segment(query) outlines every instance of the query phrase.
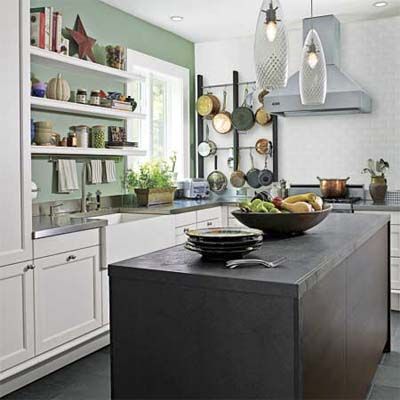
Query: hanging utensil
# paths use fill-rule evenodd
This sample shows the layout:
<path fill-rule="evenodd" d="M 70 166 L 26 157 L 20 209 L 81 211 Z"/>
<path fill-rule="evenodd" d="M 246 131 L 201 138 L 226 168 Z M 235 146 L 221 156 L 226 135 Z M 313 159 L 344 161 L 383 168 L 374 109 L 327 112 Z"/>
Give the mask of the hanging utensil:
<path fill-rule="evenodd" d="M 244 186 L 246 182 L 246 174 L 241 170 L 239 165 L 240 163 L 240 156 L 239 156 L 237 169 L 234 171 L 232 173 L 230 177 L 230 182 L 232 186 L 236 188 L 240 188 Z"/>
<path fill-rule="evenodd" d="M 260 171 L 259 177 L 259 181 L 262 186 L 269 186 L 273 181 L 273 173 L 268 168 L 268 158 L 270 154 L 268 153 L 267 152 L 265 159 L 265 164 L 264 169 Z"/>
<path fill-rule="evenodd" d="M 200 156 L 205 157 L 211 156 L 216 154 L 217 150 L 217 146 L 214 142 L 209 139 L 209 132 L 210 134 L 209 126 L 210 125 L 206 124 L 206 140 L 200 143 L 198 147 L 198 152 Z"/>
<path fill-rule="evenodd" d="M 263 102 L 265 96 L 269 94 L 270 93 L 266 90 L 262 90 L 259 94 L 258 99 L 261 104 L 261 105 L 257 110 L 255 114 L 255 118 L 257 123 L 261 126 L 265 126 L 272 122 L 272 116 L 265 110 Z"/>
<path fill-rule="evenodd" d="M 228 181 L 226 176 L 222 172 L 218 170 L 218 159 L 216 155 L 215 156 L 215 170 L 208 175 L 207 180 L 209 184 L 211 192 L 212 191 L 218 194 L 222 193 L 227 189 Z"/>
<path fill-rule="evenodd" d="M 220 102 L 218 98 L 214 95 L 211 93 L 207 93 L 207 94 L 200 96 L 197 102 L 196 107 L 198 113 L 202 116 L 207 119 L 212 119 L 215 115 L 219 113 L 220 109 Z"/>
<path fill-rule="evenodd" d="M 263 139 L 259 139 L 256 143 L 255 148 L 258 154 L 263 155 L 264 155 L 270 152 L 270 149 L 271 143 L 268 139 L 262 138 Z"/>
<path fill-rule="evenodd" d="M 255 124 L 255 116 L 251 108 L 248 104 L 249 95 L 252 98 L 253 93 L 249 94 L 246 87 L 244 94 L 244 101 L 241 107 L 235 109 L 232 114 L 232 123 L 235 129 L 239 131 L 247 131 L 251 129 Z"/>
<path fill-rule="evenodd" d="M 227 95 L 226 89 L 225 91 L 224 89 L 223 98 L 223 103 L 222 110 L 217 114 L 213 117 L 212 123 L 215 130 L 217 132 L 221 134 L 226 134 L 230 132 L 233 128 L 232 121 L 232 117 L 230 112 L 226 111 Z"/>
<path fill-rule="evenodd" d="M 260 188 L 261 186 L 259 179 L 260 170 L 254 166 L 254 158 L 252 153 L 252 149 L 250 149 L 251 169 L 247 172 L 246 177 L 248 184 L 253 188 Z"/>

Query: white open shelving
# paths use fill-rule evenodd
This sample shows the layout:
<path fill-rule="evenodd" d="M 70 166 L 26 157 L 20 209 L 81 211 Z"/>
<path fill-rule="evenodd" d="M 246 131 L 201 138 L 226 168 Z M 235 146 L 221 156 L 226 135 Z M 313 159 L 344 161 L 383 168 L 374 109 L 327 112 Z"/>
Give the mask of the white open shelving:
<path fill-rule="evenodd" d="M 112 157 L 119 156 L 123 157 L 128 156 L 145 156 L 147 151 L 140 149 L 136 148 L 128 149 L 114 149 L 80 148 L 77 147 L 73 148 L 69 147 L 37 146 L 33 145 L 31 148 L 31 153 L 34 155 L 54 155 L 77 156 L 108 156 Z"/>
<path fill-rule="evenodd" d="M 38 64 L 50 67 L 54 67 L 58 70 L 71 71 L 88 74 L 92 76 L 96 75 L 103 78 L 113 79 L 127 83 L 128 82 L 138 80 L 142 81 L 146 79 L 143 76 L 125 71 L 120 70 L 99 64 L 73 57 L 60 54 L 33 46 L 32 45 L 30 50 L 31 54 L 31 63 Z"/>
<path fill-rule="evenodd" d="M 80 115 L 84 115 L 109 119 L 121 120 L 140 119 L 145 119 L 146 115 L 144 114 L 128 111 L 117 110 L 109 108 L 76 103 L 68 102 L 36 97 L 31 97 L 31 106 L 32 110 L 49 111 L 67 114 Z"/>

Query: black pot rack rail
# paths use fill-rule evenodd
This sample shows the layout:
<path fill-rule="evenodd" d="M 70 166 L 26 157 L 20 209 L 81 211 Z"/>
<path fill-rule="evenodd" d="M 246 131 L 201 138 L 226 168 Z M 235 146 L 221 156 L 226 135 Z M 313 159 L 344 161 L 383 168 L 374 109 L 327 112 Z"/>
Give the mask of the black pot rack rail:
<path fill-rule="evenodd" d="M 256 81 L 242 82 L 239 81 L 239 75 L 238 71 L 233 71 L 233 80 L 229 83 L 209 85 L 204 85 L 204 80 L 203 75 L 197 75 L 197 93 L 198 97 L 202 96 L 207 89 L 233 87 L 233 109 L 239 108 L 239 86 L 248 86 L 256 84 Z M 273 137 L 272 135 L 273 149 L 272 153 L 273 161 L 273 176 L 274 182 L 277 182 L 279 178 L 278 169 L 278 118 L 276 115 L 272 115 L 272 123 Z M 240 139 L 239 132 L 234 128 L 233 135 L 233 146 L 231 147 L 218 149 L 220 150 L 233 149 L 234 165 L 235 171 L 238 167 L 239 155 L 240 150 L 245 148 L 240 146 Z M 197 147 L 204 139 L 204 118 L 197 113 Z M 200 178 L 204 178 L 204 158 L 197 154 L 197 176 Z"/>

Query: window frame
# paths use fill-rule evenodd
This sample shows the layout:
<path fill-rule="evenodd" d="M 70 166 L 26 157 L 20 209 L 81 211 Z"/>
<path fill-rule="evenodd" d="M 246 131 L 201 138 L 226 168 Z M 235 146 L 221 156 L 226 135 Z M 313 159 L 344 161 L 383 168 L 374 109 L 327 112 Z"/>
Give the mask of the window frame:
<path fill-rule="evenodd" d="M 167 79 L 176 78 L 182 85 L 183 104 L 182 105 L 182 134 L 183 144 L 181 148 L 182 152 L 182 167 L 180 169 L 183 174 L 182 178 L 190 175 L 190 71 L 186 68 L 145 54 L 128 48 L 127 53 L 127 70 L 130 72 L 137 72 L 146 75 L 145 89 L 140 91 L 144 98 L 139 107 L 141 112 L 146 114 L 147 118 L 141 122 L 143 128 L 139 138 L 139 146 L 150 154 L 152 154 L 152 138 L 144 136 L 142 131 L 151 132 L 153 117 L 151 109 L 145 109 L 143 105 L 152 103 L 152 88 L 151 80 L 158 79 Z M 169 83 L 167 81 L 167 97 L 171 94 L 172 90 Z M 166 143 L 170 143 L 170 139 L 167 134 Z M 169 107 L 167 104 L 167 113 Z"/>

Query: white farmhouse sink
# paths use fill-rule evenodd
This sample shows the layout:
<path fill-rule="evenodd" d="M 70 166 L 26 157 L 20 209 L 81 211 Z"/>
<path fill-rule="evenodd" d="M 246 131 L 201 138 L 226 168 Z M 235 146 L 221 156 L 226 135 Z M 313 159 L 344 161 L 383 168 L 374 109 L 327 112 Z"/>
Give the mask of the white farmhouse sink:
<path fill-rule="evenodd" d="M 103 219 L 108 221 L 108 225 L 114 225 L 135 221 L 144 220 L 146 219 L 158 217 L 158 215 L 136 214 L 120 213 L 117 213 L 113 214 L 104 215 L 100 216 L 90 217 L 87 219 Z"/>
<path fill-rule="evenodd" d="M 175 220 L 173 215 L 159 215 L 117 213 L 100 216 L 91 217 L 88 219 L 104 219 L 108 221 L 108 225 L 100 229 L 101 239 L 101 264 L 104 269 L 110 264 L 164 249 L 175 245 Z"/>

